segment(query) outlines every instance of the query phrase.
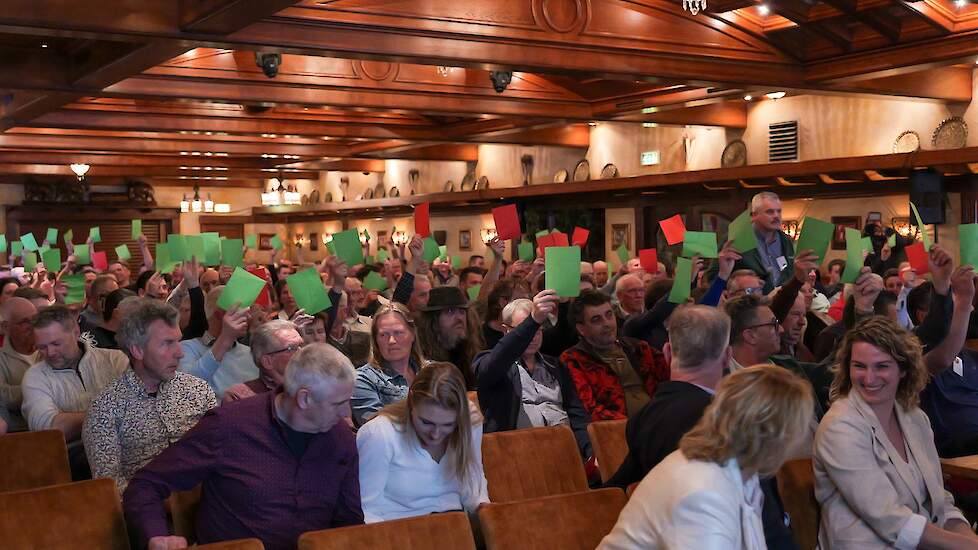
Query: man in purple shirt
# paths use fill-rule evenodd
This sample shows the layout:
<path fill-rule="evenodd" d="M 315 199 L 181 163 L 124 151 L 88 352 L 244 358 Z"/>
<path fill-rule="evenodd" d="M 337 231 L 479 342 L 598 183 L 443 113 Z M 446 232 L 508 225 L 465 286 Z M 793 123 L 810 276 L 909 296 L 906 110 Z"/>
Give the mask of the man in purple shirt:
<path fill-rule="evenodd" d="M 292 549 L 303 532 L 363 523 L 358 478 L 358 459 L 355 438 L 345 420 L 350 414 L 350 399 L 356 374 L 349 360 L 334 348 L 325 344 L 311 344 L 294 355 L 287 368 L 281 389 L 219 407 L 206 414 L 183 438 L 166 449 L 132 478 L 122 498 L 127 520 L 141 546 L 151 550 L 186 547 L 186 539 L 169 536 L 163 501 L 174 491 L 186 491 L 202 483 L 202 495 L 196 518 L 198 543 L 255 537 L 261 539 L 268 550 Z"/>

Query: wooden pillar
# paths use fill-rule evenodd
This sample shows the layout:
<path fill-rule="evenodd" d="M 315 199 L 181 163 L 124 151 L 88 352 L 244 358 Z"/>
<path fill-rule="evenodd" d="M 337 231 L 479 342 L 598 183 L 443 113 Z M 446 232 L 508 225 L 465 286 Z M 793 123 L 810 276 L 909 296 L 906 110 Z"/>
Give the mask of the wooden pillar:
<path fill-rule="evenodd" d="M 978 223 L 978 176 L 973 175 L 969 177 L 960 194 L 961 210 L 961 218 L 960 223 Z"/>

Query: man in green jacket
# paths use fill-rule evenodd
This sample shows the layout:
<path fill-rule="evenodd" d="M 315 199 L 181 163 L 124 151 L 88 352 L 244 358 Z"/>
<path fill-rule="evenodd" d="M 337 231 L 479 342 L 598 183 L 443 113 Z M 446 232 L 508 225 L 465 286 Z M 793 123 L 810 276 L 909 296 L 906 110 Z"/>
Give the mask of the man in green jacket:
<path fill-rule="evenodd" d="M 751 269 L 764 280 L 764 291 L 765 295 L 792 277 L 793 270 L 794 250 L 791 239 L 781 231 L 782 211 L 781 202 L 777 194 L 770 192 L 760 192 L 751 199 L 751 221 L 757 240 L 757 248 L 743 253 L 741 259 L 735 265 L 734 269 Z"/>

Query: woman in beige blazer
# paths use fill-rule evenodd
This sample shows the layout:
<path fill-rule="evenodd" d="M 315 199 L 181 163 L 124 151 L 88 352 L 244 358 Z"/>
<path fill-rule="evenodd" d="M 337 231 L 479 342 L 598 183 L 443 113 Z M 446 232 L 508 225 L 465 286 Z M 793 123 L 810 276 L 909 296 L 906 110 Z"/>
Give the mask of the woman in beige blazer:
<path fill-rule="evenodd" d="M 815 495 L 822 508 L 819 545 L 822 550 L 895 548 L 908 549 L 978 548 L 978 539 L 943 487 L 941 468 L 928 418 L 918 407 L 918 396 L 928 380 L 920 343 L 913 335 L 887 318 L 875 316 L 861 322 L 846 334 L 839 352 L 836 375 L 832 385 L 833 404 L 817 429 L 814 447 Z"/>

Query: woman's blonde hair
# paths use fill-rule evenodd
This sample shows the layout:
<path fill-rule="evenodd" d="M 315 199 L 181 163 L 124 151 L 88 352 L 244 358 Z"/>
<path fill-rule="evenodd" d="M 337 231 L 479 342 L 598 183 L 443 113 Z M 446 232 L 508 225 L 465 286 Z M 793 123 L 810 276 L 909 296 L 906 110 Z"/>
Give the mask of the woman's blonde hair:
<path fill-rule="evenodd" d="M 386 406 L 377 414 L 386 416 L 409 437 L 417 437 L 411 419 L 412 411 L 422 403 L 432 404 L 456 412 L 456 428 L 448 440 L 447 454 L 453 454 L 453 461 L 450 466 L 452 473 L 460 479 L 463 487 L 469 487 L 477 478 L 474 471 L 475 459 L 472 446 L 472 417 L 464 378 L 456 366 L 446 362 L 430 362 L 423 367 L 411 385 L 406 399 Z"/>
<path fill-rule="evenodd" d="M 377 340 L 380 319 L 386 316 L 392 315 L 399 318 L 411 335 L 413 340 L 411 345 L 410 358 L 413 360 L 415 368 L 419 368 L 424 363 L 416 328 L 411 316 L 407 309 L 399 303 L 391 301 L 388 305 L 382 307 L 372 316 L 370 351 L 370 359 L 371 363 L 384 369 L 386 362 L 380 350 Z"/>
<path fill-rule="evenodd" d="M 928 383 L 928 372 L 924 363 L 922 346 L 916 336 L 887 317 L 874 315 L 857 323 L 852 329 L 847 332 L 836 355 L 835 374 L 830 391 L 830 400 L 847 396 L 852 387 L 850 370 L 853 344 L 857 342 L 867 343 L 890 355 L 897 364 L 902 376 L 898 384 L 896 395 L 896 401 L 907 410 L 918 406 L 920 393 Z"/>
<path fill-rule="evenodd" d="M 757 365 L 734 372 L 721 381 L 715 397 L 696 426 L 683 437 L 678 446 L 687 458 L 713 462 L 721 465 L 734 457 L 745 472 L 756 473 L 763 477 L 775 474 L 786 459 L 800 436 L 807 430 L 813 416 L 814 404 L 813 392 L 808 382 L 784 368 L 771 365 Z"/>

